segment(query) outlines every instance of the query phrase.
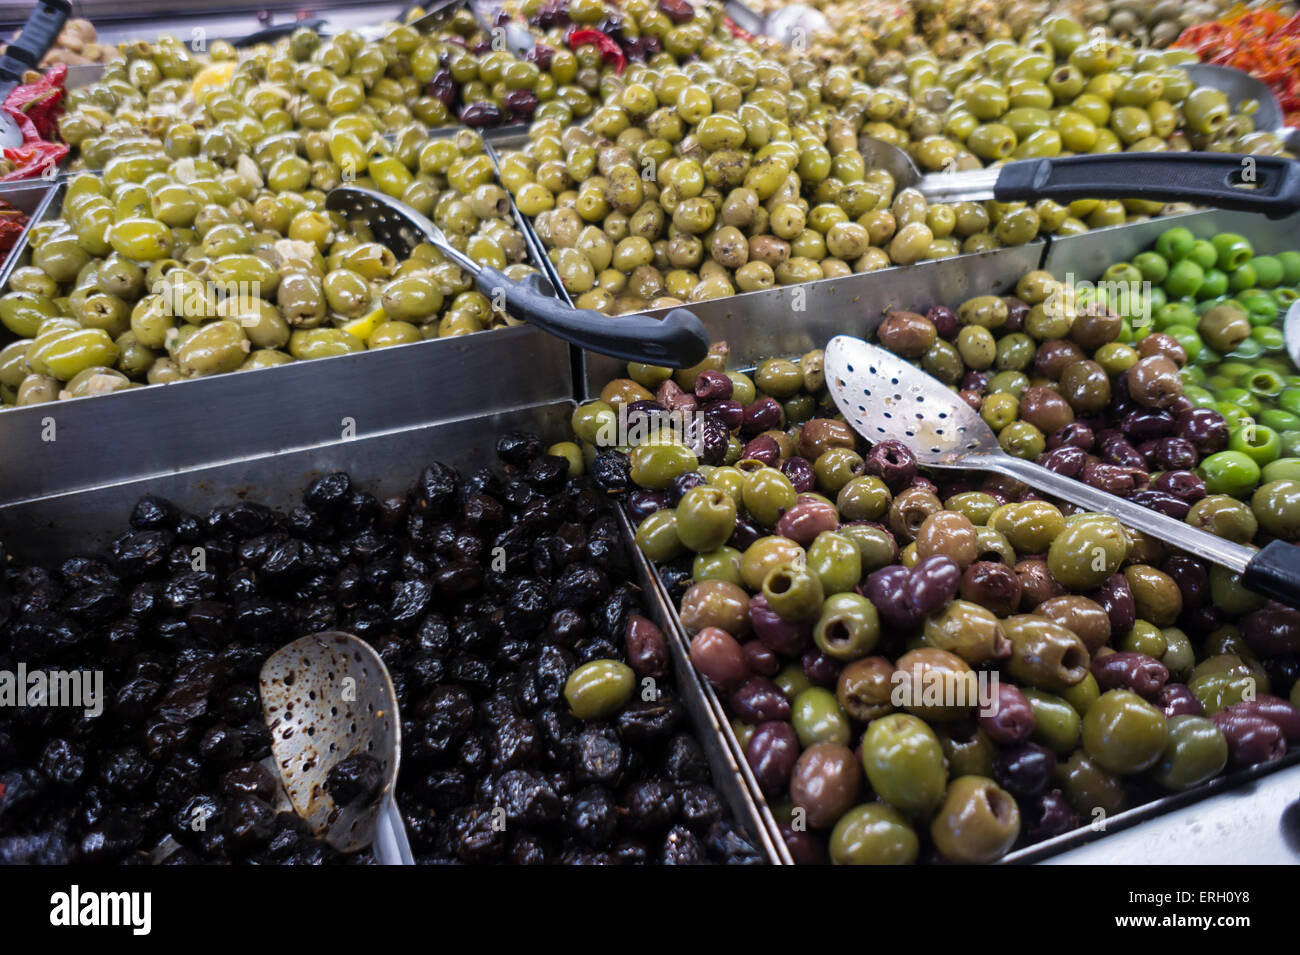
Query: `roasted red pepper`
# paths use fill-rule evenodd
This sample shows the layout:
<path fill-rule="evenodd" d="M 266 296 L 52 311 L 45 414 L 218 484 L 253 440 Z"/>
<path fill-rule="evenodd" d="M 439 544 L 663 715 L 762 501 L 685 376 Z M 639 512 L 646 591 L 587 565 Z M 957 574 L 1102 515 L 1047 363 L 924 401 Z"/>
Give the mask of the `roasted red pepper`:
<path fill-rule="evenodd" d="M 754 43 L 754 36 L 750 33 L 739 26 L 730 16 L 724 15 L 723 22 L 724 27 L 730 32 L 732 36 L 745 42 L 750 43 Z"/>
<path fill-rule="evenodd" d="M 64 64 L 56 64 L 35 82 L 16 87 L 4 101 L 3 108 L 15 121 L 23 131 L 25 142 L 35 138 L 52 139 L 57 135 L 57 121 L 63 110 L 62 102 L 65 94 L 64 84 L 68 67 Z M 34 134 L 28 134 L 29 125 Z"/>
<path fill-rule="evenodd" d="M 27 218 L 26 214 L 0 199 L 0 262 L 4 262 L 5 254 L 11 250 L 16 243 L 26 224 Z"/>
<path fill-rule="evenodd" d="M 16 166 L 12 171 L 0 177 L 0 182 L 17 181 L 35 178 L 42 175 L 47 169 L 54 170 L 70 150 L 66 145 L 37 139 L 16 147 L 4 149 L 3 156 Z"/>
<path fill-rule="evenodd" d="M 1289 125 L 1297 125 L 1297 114 L 1300 110 L 1300 15 L 1286 18 L 1273 9 L 1240 10 L 1217 21 L 1186 28 L 1173 46 L 1193 50 L 1201 61 L 1218 65 L 1227 65 L 1247 72 L 1268 84 L 1277 98 Z"/>
<path fill-rule="evenodd" d="M 616 73 L 620 74 L 624 71 L 627 61 L 622 49 L 617 42 L 602 31 L 592 28 L 583 28 L 573 30 L 568 34 L 567 43 L 571 50 L 584 45 L 595 45 L 605 62 L 614 64 Z"/>

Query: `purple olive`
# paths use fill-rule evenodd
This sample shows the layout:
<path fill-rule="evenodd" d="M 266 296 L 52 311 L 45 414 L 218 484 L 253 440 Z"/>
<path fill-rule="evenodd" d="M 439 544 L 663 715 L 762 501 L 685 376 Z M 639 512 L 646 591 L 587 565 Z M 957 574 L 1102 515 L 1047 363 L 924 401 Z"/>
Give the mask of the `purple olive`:
<path fill-rule="evenodd" d="M 1135 503 L 1174 518 L 1184 519 L 1192 506 L 1187 502 L 1171 494 L 1149 489 L 1135 490 L 1127 495 L 1127 499 Z"/>
<path fill-rule="evenodd" d="M 752 724 L 775 720 L 789 720 L 791 713 L 790 702 L 778 686 L 766 677 L 755 676 L 748 679 L 732 692 L 729 701 L 731 713 L 744 722 Z"/>
<path fill-rule="evenodd" d="M 1169 678 L 1168 668 L 1158 660 L 1146 654 L 1128 651 L 1121 651 L 1091 660 L 1091 671 L 1102 691 L 1114 689 L 1128 689 L 1147 699 L 1152 699 Z"/>
<path fill-rule="evenodd" d="M 1300 611 L 1280 607 L 1263 609 L 1249 614 L 1242 618 L 1239 624 L 1243 638 L 1251 650 L 1263 657 L 1295 655 L 1300 653 Z"/>
<path fill-rule="evenodd" d="M 802 456 L 794 455 L 781 462 L 780 470 L 790 481 L 797 493 L 803 494 L 813 491 L 815 487 L 815 471 L 812 462 Z"/>
<path fill-rule="evenodd" d="M 1209 597 L 1209 576 L 1207 568 L 1201 561 L 1187 555 L 1175 554 L 1167 557 L 1161 565 L 1160 569 L 1174 580 L 1181 591 L 1183 610 L 1196 609 L 1204 606 Z"/>
<path fill-rule="evenodd" d="M 1068 445 L 1086 452 L 1091 451 L 1095 445 L 1095 435 L 1093 429 L 1084 422 L 1077 420 L 1060 428 L 1047 438 L 1047 448 L 1051 450 Z"/>
<path fill-rule="evenodd" d="M 1027 743 L 999 753 L 994 765 L 994 781 L 1015 796 L 1023 798 L 1032 797 L 1044 791 L 1050 781 L 1056 762 L 1055 754 L 1044 746 L 1033 743 Z"/>
<path fill-rule="evenodd" d="M 742 426 L 742 431 L 747 434 L 754 435 L 769 430 L 780 428 L 784 422 L 784 412 L 779 402 L 770 397 L 763 397 L 755 400 L 744 408 Z"/>
<path fill-rule="evenodd" d="M 917 462 L 914 454 L 906 445 L 894 440 L 886 440 L 873 446 L 864 459 L 864 473 L 879 476 L 893 493 L 897 493 L 911 484 L 917 474 Z"/>
<path fill-rule="evenodd" d="M 755 639 L 742 644 L 742 648 L 749 670 L 757 675 L 770 678 L 775 676 L 781 670 L 781 662 L 779 657 L 765 644 L 761 640 Z"/>
<path fill-rule="evenodd" d="M 1154 457 L 1156 466 L 1162 470 L 1188 471 L 1196 467 L 1199 460 L 1199 454 L 1194 444 L 1189 439 L 1178 437 L 1166 437 L 1159 440 L 1156 446 Z"/>
<path fill-rule="evenodd" d="M 732 379 L 724 373 L 713 369 L 705 369 L 696 379 L 693 390 L 695 395 L 701 402 L 708 401 L 728 400 L 732 397 L 734 386 Z"/>
<path fill-rule="evenodd" d="M 739 429 L 743 423 L 744 409 L 742 405 L 733 399 L 706 402 L 699 406 L 699 410 L 710 418 L 718 420 L 730 431 Z"/>
<path fill-rule="evenodd" d="M 897 564 L 875 570 L 868 576 L 863 588 L 864 594 L 875 606 L 882 620 L 892 629 L 899 631 L 909 631 L 918 625 L 923 615 L 913 608 L 908 600 L 907 592 L 911 575 L 907 568 Z"/>
<path fill-rule="evenodd" d="M 746 759 L 762 792 L 769 798 L 777 798 L 785 795 L 789 780 L 799 754 L 799 744 L 794 730 L 788 722 L 771 721 L 759 724 L 755 729 L 745 750 Z"/>
<path fill-rule="evenodd" d="M 999 681 L 997 685 L 997 696 L 990 714 L 980 712 L 977 717 L 979 725 L 993 742 L 1003 745 L 1019 744 L 1028 738 L 1035 726 L 1035 717 L 1033 709 L 1021 691 L 1011 684 Z"/>
<path fill-rule="evenodd" d="M 939 553 L 922 559 L 910 570 L 910 577 L 906 585 L 907 601 L 914 610 L 921 615 L 936 613 L 950 602 L 956 594 L 962 575 L 961 567 L 950 557 Z"/>
<path fill-rule="evenodd" d="M 1258 694 L 1254 700 L 1240 702 L 1226 708 L 1224 712 L 1243 714 L 1262 717 L 1276 723 L 1282 731 L 1289 745 L 1300 742 L 1300 709 L 1286 700 L 1270 694 Z"/>
<path fill-rule="evenodd" d="M 503 100 L 503 104 L 511 113 L 513 118 L 517 120 L 527 120 L 531 117 L 539 104 L 539 97 L 530 90 L 518 89 L 507 93 Z"/>
<path fill-rule="evenodd" d="M 813 685 L 829 688 L 835 688 L 844 663 L 815 649 L 809 649 L 801 656 L 801 665 L 805 676 Z"/>
<path fill-rule="evenodd" d="M 1091 599 L 1100 605 L 1108 614 L 1111 624 L 1111 632 L 1116 634 L 1127 633 L 1133 626 L 1136 621 L 1136 605 L 1127 581 L 1122 574 L 1114 574 L 1096 591 L 1090 595 Z"/>
<path fill-rule="evenodd" d="M 663 633 L 654 622 L 638 614 L 633 614 L 628 617 L 624 630 L 624 639 L 627 661 L 638 677 L 661 679 L 668 675 L 670 666 L 670 656 Z"/>
<path fill-rule="evenodd" d="M 1164 714 L 1168 718 L 1179 715 L 1204 716 L 1204 711 L 1202 705 L 1197 697 L 1185 684 L 1177 683 L 1167 683 L 1156 692 L 1152 701 Z"/>
<path fill-rule="evenodd" d="M 656 491 L 645 489 L 637 489 L 630 492 L 624 506 L 629 518 L 634 525 L 638 525 L 644 518 L 657 511 L 670 506 L 668 494 L 663 491 Z"/>
<path fill-rule="evenodd" d="M 1072 445 L 1065 444 L 1041 455 L 1038 463 L 1049 470 L 1062 475 L 1073 478 L 1080 474 L 1087 462 L 1087 453 L 1081 449 Z"/>
<path fill-rule="evenodd" d="M 460 111 L 459 118 L 464 125 L 474 128 L 483 128 L 500 125 L 504 117 L 503 110 L 494 103 L 483 101 L 468 104 Z"/>
<path fill-rule="evenodd" d="M 1280 760 L 1286 753 L 1286 738 L 1278 724 L 1260 715 L 1230 712 L 1231 708 L 1212 714 L 1211 718 L 1227 740 L 1231 762 L 1237 766 L 1250 766 Z"/>
<path fill-rule="evenodd" d="M 1202 455 L 1208 455 L 1223 450 L 1227 445 L 1229 438 L 1229 429 L 1223 416 L 1216 411 L 1205 408 L 1194 408 L 1178 416 L 1177 422 L 1178 435 L 1191 441 Z"/>
<path fill-rule="evenodd" d="M 1203 498 L 1206 494 L 1205 481 L 1191 470 L 1170 470 L 1162 473 L 1151 482 L 1151 489 L 1166 492 L 1185 501 L 1190 505 Z"/>
<path fill-rule="evenodd" d="M 1120 423 L 1120 429 L 1130 441 L 1142 442 L 1166 437 L 1173 434 L 1177 425 L 1173 415 L 1163 410 L 1142 408 L 1129 413 Z"/>
<path fill-rule="evenodd" d="M 757 594 L 750 598 L 749 609 L 751 626 L 755 636 L 774 652 L 786 656 L 794 656 L 801 653 L 811 639 L 811 627 L 809 622 L 795 622 L 785 621 L 768 606 L 766 599 L 762 594 Z"/>
<path fill-rule="evenodd" d="M 1079 828 L 1079 820 L 1069 802 L 1059 790 L 1051 790 L 1022 803 L 1022 812 L 1029 841 L 1036 842 L 1055 837 Z"/>
<path fill-rule="evenodd" d="M 956 338 L 961 326 L 957 314 L 949 306 L 937 305 L 926 310 L 925 317 L 933 323 L 940 338 L 951 341 Z"/>
<path fill-rule="evenodd" d="M 817 500 L 810 500 L 797 503 L 783 513 L 775 528 L 777 534 L 794 541 L 807 548 L 821 532 L 836 530 L 839 526 L 838 512 L 833 504 Z"/>
<path fill-rule="evenodd" d="M 761 434 L 746 443 L 742 452 L 742 459 L 751 459 L 759 461 L 765 465 L 771 467 L 776 465 L 780 459 L 780 447 L 773 436 Z"/>

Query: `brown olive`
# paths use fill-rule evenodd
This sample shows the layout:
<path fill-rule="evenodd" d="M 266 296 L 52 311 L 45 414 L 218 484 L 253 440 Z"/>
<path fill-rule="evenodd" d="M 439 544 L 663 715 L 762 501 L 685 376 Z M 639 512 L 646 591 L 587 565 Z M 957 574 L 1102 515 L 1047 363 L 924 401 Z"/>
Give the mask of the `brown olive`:
<path fill-rule="evenodd" d="M 1129 368 L 1126 374 L 1130 394 L 1137 403 L 1150 408 L 1167 408 L 1184 393 L 1178 365 L 1171 359 L 1162 355 L 1152 355 L 1141 359 Z"/>
<path fill-rule="evenodd" d="M 810 461 L 814 461 L 824 452 L 833 447 L 854 448 L 856 443 L 855 432 L 845 422 L 826 418 L 814 418 L 804 424 L 800 430 L 798 444 L 798 455 Z"/>
<path fill-rule="evenodd" d="M 789 793 L 792 804 L 805 812 L 807 826 L 816 829 L 830 828 L 857 802 L 864 775 L 860 761 L 847 746 L 821 741 L 812 745 L 801 754 L 791 776 Z"/>
<path fill-rule="evenodd" d="M 709 627 L 719 628 L 733 635 L 743 635 L 749 628 L 749 597 L 744 589 L 726 580 L 705 580 L 692 586 L 682 597 L 680 614 L 683 624 L 690 634 Z"/>
<path fill-rule="evenodd" d="M 1051 434 L 1074 420 L 1074 413 L 1067 401 L 1051 388 L 1038 386 L 1027 388 L 1020 397 L 1019 412 L 1020 418 L 1035 426 L 1044 434 Z"/>
<path fill-rule="evenodd" d="M 1153 333 L 1140 340 L 1137 345 L 1137 350 L 1140 357 L 1144 358 L 1159 355 L 1166 357 L 1180 367 L 1186 364 L 1187 358 L 1186 350 L 1178 340 L 1169 335 L 1162 333 Z"/>
<path fill-rule="evenodd" d="M 836 696 L 842 708 L 854 720 L 865 723 L 892 712 L 894 708 L 891 701 L 894 687 L 894 666 L 886 657 L 872 656 L 856 660 L 848 664 L 841 672 L 836 685 Z"/>
<path fill-rule="evenodd" d="M 1060 393 L 1076 414 L 1089 415 L 1099 412 L 1109 405 L 1111 398 L 1111 388 L 1109 376 L 1100 364 L 1092 360 L 1076 361 L 1066 367 L 1060 377 Z"/>
<path fill-rule="evenodd" d="M 881 345 L 901 357 L 910 359 L 922 357 L 936 341 L 937 331 L 933 322 L 918 313 L 906 311 L 893 311 L 887 316 L 877 330 L 877 337 Z"/>
<path fill-rule="evenodd" d="M 934 647 L 924 647 L 906 652 L 897 659 L 895 680 L 904 708 L 930 722 L 944 722 L 966 718 L 977 701 L 974 674 L 969 664 L 957 654 Z"/>
<path fill-rule="evenodd" d="M 1064 595 L 1045 600 L 1034 609 L 1034 613 L 1051 619 L 1075 633 L 1083 642 L 1089 653 L 1093 654 L 1108 643 L 1111 635 L 1110 618 L 1104 609 L 1094 601 L 1078 595 Z"/>
<path fill-rule="evenodd" d="M 911 487 L 896 496 L 891 503 L 888 514 L 889 527 L 898 538 L 912 541 L 927 517 L 943 510 L 943 504 L 934 493 L 923 487 Z"/>
<path fill-rule="evenodd" d="M 1032 610 L 1044 601 L 1064 594 L 1065 590 L 1052 575 L 1046 560 L 1039 558 L 1027 558 L 1019 561 L 1015 566 L 1015 572 L 1022 583 L 1021 608 L 1026 611 Z"/>
<path fill-rule="evenodd" d="M 1059 381 L 1067 368 L 1073 364 L 1086 358 L 1083 351 L 1075 342 L 1065 339 L 1052 339 L 1041 343 L 1038 347 L 1034 361 L 1034 370 L 1040 375 L 1054 381 Z"/>
<path fill-rule="evenodd" d="M 962 599 L 981 606 L 1000 616 L 1004 616 L 1016 612 L 1020 605 L 1023 587 L 1020 577 L 1006 564 L 996 561 L 981 560 L 970 565 L 964 572 L 959 586 Z"/>
<path fill-rule="evenodd" d="M 1070 338 L 1087 352 L 1093 352 L 1098 348 L 1117 339 L 1121 333 L 1123 321 L 1120 316 L 1099 305 L 1095 305 L 1078 314 L 1071 327 Z"/>
<path fill-rule="evenodd" d="M 951 558 L 963 569 L 970 565 L 978 554 L 978 538 L 974 526 L 968 517 L 956 511 L 940 511 L 925 518 L 917 532 L 915 538 L 917 556 L 922 559 L 935 554 L 942 554 Z"/>

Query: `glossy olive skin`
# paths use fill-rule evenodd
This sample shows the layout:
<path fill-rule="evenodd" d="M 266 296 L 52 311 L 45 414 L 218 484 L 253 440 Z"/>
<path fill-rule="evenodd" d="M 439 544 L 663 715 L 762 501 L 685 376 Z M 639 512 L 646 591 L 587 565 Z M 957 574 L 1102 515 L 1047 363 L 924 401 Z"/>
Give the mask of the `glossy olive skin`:
<path fill-rule="evenodd" d="M 1162 712 L 1129 690 L 1116 689 L 1105 692 L 1089 710 L 1082 723 L 1082 739 L 1084 751 L 1104 769 L 1120 775 L 1128 775 L 1144 771 L 1157 762 L 1164 751 L 1167 738 L 1167 722 Z"/>
<path fill-rule="evenodd" d="M 836 683 L 836 696 L 842 708 L 853 719 L 864 724 L 889 713 L 894 709 L 892 697 L 895 684 L 893 677 L 895 666 L 883 656 L 871 656 L 850 662 L 841 672 Z"/>
<path fill-rule="evenodd" d="M 880 637 L 880 625 L 879 616 L 873 604 L 866 598 L 854 593 L 836 593 L 826 599 L 821 609 L 821 614 L 813 630 L 813 638 L 819 650 L 830 656 L 846 662 L 865 657 L 873 651 Z"/>
<path fill-rule="evenodd" d="M 721 488 L 706 485 L 702 485 L 686 491 L 676 509 L 676 524 L 678 536 L 684 546 L 696 552 L 712 551 L 726 542 L 733 532 L 737 513 L 736 502 Z"/>
<path fill-rule="evenodd" d="M 992 862 L 1006 854 L 1019 836 L 1021 823 L 1019 809 L 1014 798 L 990 779 L 977 776 L 961 776 L 952 781 L 931 823 L 931 833 L 935 846 L 946 859 L 956 863 L 977 864 Z"/>
<path fill-rule="evenodd" d="M 883 803 L 867 803 L 853 808 L 841 817 L 832 831 L 829 848 L 831 862 L 836 865 L 910 865 L 916 861 L 919 851 L 918 837 L 907 819 L 894 808 Z"/>
<path fill-rule="evenodd" d="M 862 768 L 855 754 L 847 746 L 821 741 L 810 746 L 801 753 L 793 771 L 790 784 L 790 799 L 795 806 L 805 810 L 807 826 L 817 829 L 830 828 L 857 803 L 863 780 Z"/>
<path fill-rule="evenodd" d="M 971 666 L 978 666 L 989 661 L 1005 659 L 1011 654 L 1011 647 L 995 614 L 981 606 L 958 598 L 950 602 L 944 610 L 927 618 L 923 626 L 923 637 L 927 645 L 955 654 Z"/>
<path fill-rule="evenodd" d="M 929 647 L 921 647 L 904 653 L 896 662 L 896 684 L 895 703 L 931 723 L 941 723 L 966 718 L 978 700 L 977 685 L 974 672 L 962 658 L 945 650 Z"/>
<path fill-rule="evenodd" d="M 1024 684 L 1050 691 L 1060 691 L 1080 682 L 1087 673 L 1090 661 L 1088 651 L 1077 635 L 1059 624 L 1037 615 L 1023 614 L 1008 618 L 1002 624 L 1003 631 L 1011 645 L 1011 652 L 1008 668 L 1011 675 Z"/>
<path fill-rule="evenodd" d="M 583 720 L 598 720 L 616 712 L 628 702 L 636 685 L 636 676 L 632 669 L 624 663 L 614 660 L 595 660 L 582 665 L 573 671 L 565 683 L 564 696 L 574 716 Z"/>
<path fill-rule="evenodd" d="M 748 632 L 750 623 L 749 607 L 751 599 L 742 587 L 728 581 L 712 580 L 694 584 L 683 596 L 679 611 L 682 622 L 688 633 L 694 633 L 707 627 L 719 628 L 735 636 L 740 636 Z"/>
<path fill-rule="evenodd" d="M 910 714 L 894 713 L 872 721 L 862 739 L 862 763 L 872 787 L 886 802 L 907 814 L 923 816 L 935 809 L 943 799 L 947 778 L 947 771 L 941 745 L 934 733 L 923 720 Z"/>
<path fill-rule="evenodd" d="M 1180 791 L 1190 789 L 1218 775 L 1227 765 L 1229 754 L 1228 741 L 1213 721 L 1205 717 L 1190 715 L 1180 715 L 1167 719 L 1168 734 L 1164 750 L 1159 760 L 1150 770 L 1151 777 L 1167 788 Z"/>
<path fill-rule="evenodd" d="M 1053 540 L 1047 554 L 1047 564 L 1054 578 L 1070 590 L 1084 592 L 1097 588 L 1118 569 L 1128 553 L 1129 540 L 1122 525 L 1114 518 L 1098 515 L 1090 515 L 1068 519 L 1064 528 Z"/>
<path fill-rule="evenodd" d="M 1128 798 L 1122 778 L 1105 770 L 1081 749 L 1076 749 L 1066 761 L 1059 763 L 1055 772 L 1056 781 L 1060 784 L 1071 804 L 1080 815 L 1089 819 L 1098 818 L 1098 812 L 1104 815 L 1112 815 L 1124 809 Z"/>

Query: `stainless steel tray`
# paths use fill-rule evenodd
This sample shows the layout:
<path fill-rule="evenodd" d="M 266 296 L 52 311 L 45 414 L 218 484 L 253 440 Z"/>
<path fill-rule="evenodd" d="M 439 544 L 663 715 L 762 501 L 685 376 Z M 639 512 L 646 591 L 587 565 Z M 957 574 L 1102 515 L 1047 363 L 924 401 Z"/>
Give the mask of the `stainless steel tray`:
<path fill-rule="evenodd" d="M 520 326 L 284 365 L 0 411 L 0 504 L 290 449 L 312 447 L 322 443 L 505 410 L 574 396 L 572 351 L 566 343 L 526 324 Z M 32 221 L 57 217 L 66 186 L 56 185 Z M 25 238 L 10 257 L 10 268 L 28 258 Z M 527 238 L 530 228 L 512 204 L 517 225 Z M 457 126 L 430 131 L 433 138 L 455 135 Z M 529 246 L 531 263 L 545 272 L 550 263 L 536 261 Z M 0 345 L 14 337 L 0 328 Z"/>
<path fill-rule="evenodd" d="M 1208 209 L 1094 230 L 1074 236 L 1050 239 L 1042 267 L 1060 278 L 1071 272 L 1082 279 L 1095 279 L 1110 264 L 1131 259 L 1140 252 L 1150 248 L 1164 231 L 1177 226 L 1187 227 L 1198 237 L 1207 237 L 1226 231 L 1240 233 L 1252 242 L 1257 252 L 1267 253 L 1300 248 L 1300 213 L 1274 220 L 1255 214 L 1236 211 Z"/>
<path fill-rule="evenodd" d="M 1081 829 L 1008 854 L 1003 863 L 1150 863 L 1159 851 L 1163 862 L 1255 862 L 1300 860 L 1300 752 L 1280 762 L 1221 777 L 1191 792 L 1167 795 L 1112 816 L 1101 831 L 1092 830 L 1087 819 Z M 890 309 L 956 303 L 973 294 L 1007 294 L 1021 275 L 1039 266 L 1041 243 L 853 276 L 851 299 L 830 280 L 717 300 L 694 307 L 716 340 L 726 340 L 730 346 L 729 367 L 749 368 L 765 357 L 801 355 L 839 333 L 868 334 Z M 1200 237 L 1228 230 L 1242 233 L 1262 253 L 1300 247 L 1300 215 L 1277 221 L 1242 213 L 1207 211 L 1103 230 L 1053 242 L 1046 256 L 1058 278 L 1070 270 L 1081 278 L 1094 278 L 1113 262 L 1122 261 L 1149 247 L 1163 230 L 1184 224 Z M 596 394 L 609 379 L 626 375 L 622 362 L 587 354 L 584 375 L 588 394 Z M 776 299 L 789 297 L 798 288 L 808 293 L 807 314 L 798 317 L 774 307 Z M 752 780 L 749 784 L 763 821 L 780 837 L 768 803 Z M 729 745 L 745 760 L 715 693 L 708 689 L 710 703 L 717 706 Z M 673 627 L 684 644 L 688 638 L 674 606 Z"/>
<path fill-rule="evenodd" d="M 28 221 L 9 253 L 0 253 L 4 258 L 0 260 L 0 287 L 4 286 L 26 247 L 28 234 L 32 224 L 42 219 L 55 190 L 55 183 L 42 179 L 7 183 L 0 183 L 0 198 L 28 215 Z"/>
<path fill-rule="evenodd" d="M 394 493 L 406 488 L 425 464 L 440 460 L 466 472 L 495 462 L 496 436 L 511 429 L 533 430 L 551 442 L 566 437 L 573 401 L 564 399 L 461 420 L 422 425 L 342 442 L 335 437 L 309 447 L 275 452 L 158 477 L 141 477 L 102 487 L 53 495 L 23 503 L 0 505 L 0 538 L 17 558 L 47 563 L 102 547 L 125 529 L 133 503 L 145 493 L 163 496 L 183 507 L 201 513 L 216 504 L 248 498 L 284 511 L 299 502 L 302 489 L 313 479 L 333 469 L 347 470 L 357 484 L 375 492 Z M 659 583 L 627 535 L 625 540 L 632 553 L 648 611 L 664 631 L 673 653 L 675 683 L 712 768 L 716 787 L 761 854 L 771 862 L 789 861 L 767 810 L 754 800 L 751 773 L 735 749 L 733 736 L 716 700 L 691 665 L 672 610 Z"/>

